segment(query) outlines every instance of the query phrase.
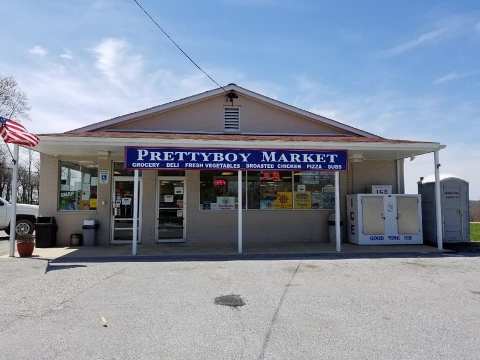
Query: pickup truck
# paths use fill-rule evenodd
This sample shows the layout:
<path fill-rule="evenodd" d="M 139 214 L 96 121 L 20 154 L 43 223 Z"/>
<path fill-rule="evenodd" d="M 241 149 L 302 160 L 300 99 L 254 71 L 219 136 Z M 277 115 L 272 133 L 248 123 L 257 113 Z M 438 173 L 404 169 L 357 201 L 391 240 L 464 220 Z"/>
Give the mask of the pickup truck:
<path fill-rule="evenodd" d="M 39 213 L 39 209 L 38 205 L 17 204 L 16 225 L 16 232 L 18 235 L 29 234 L 33 233 L 35 226 L 36 219 Z M 0 230 L 4 230 L 8 235 L 10 231 L 10 224 L 11 210 L 12 206 L 9 202 L 4 199 L 0 197 Z"/>

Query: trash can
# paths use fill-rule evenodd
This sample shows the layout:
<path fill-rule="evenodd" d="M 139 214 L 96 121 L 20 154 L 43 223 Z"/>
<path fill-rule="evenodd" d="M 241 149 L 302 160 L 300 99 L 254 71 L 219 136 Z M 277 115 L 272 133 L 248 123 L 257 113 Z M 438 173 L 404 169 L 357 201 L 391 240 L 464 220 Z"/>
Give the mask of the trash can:
<path fill-rule="evenodd" d="M 70 237 L 70 246 L 74 247 L 82 245 L 82 234 L 78 233 L 72 233 Z"/>
<path fill-rule="evenodd" d="M 37 217 L 36 224 L 35 223 L 36 239 L 35 246 L 39 248 L 54 247 L 56 244 L 57 225 L 54 217 Z"/>
<path fill-rule="evenodd" d="M 330 243 L 335 243 L 336 241 L 336 237 L 335 218 L 335 213 L 331 213 L 329 216 L 328 221 L 329 239 Z M 340 224 L 340 233 L 342 233 L 343 221 L 341 221 Z"/>
<path fill-rule="evenodd" d="M 96 244 L 96 231 L 98 227 L 98 224 L 96 220 L 92 219 L 86 219 L 88 220 L 84 220 L 82 228 L 83 230 L 83 245 L 86 246 L 95 246 Z"/>

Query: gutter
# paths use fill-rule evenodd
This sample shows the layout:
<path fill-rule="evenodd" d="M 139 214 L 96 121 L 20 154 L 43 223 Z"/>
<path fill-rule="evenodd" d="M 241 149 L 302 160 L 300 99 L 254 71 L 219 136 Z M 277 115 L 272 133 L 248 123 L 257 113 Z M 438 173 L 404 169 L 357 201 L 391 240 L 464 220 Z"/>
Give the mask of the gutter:
<path fill-rule="evenodd" d="M 419 142 L 405 143 L 369 142 L 310 141 L 257 140 L 211 140 L 179 139 L 132 138 L 106 138 L 84 137 L 72 137 L 40 136 L 40 144 L 37 148 L 37 151 L 41 151 L 42 145 L 65 145 L 69 147 L 73 145 L 86 146 L 122 146 L 166 146 L 190 148 L 200 147 L 221 148 L 258 148 L 267 147 L 282 148 L 286 149 L 294 147 L 309 149 L 317 149 L 320 147 L 326 149 L 367 150 L 413 151 L 414 150 L 430 152 L 444 149 L 446 145 L 434 142 L 430 143 Z"/>

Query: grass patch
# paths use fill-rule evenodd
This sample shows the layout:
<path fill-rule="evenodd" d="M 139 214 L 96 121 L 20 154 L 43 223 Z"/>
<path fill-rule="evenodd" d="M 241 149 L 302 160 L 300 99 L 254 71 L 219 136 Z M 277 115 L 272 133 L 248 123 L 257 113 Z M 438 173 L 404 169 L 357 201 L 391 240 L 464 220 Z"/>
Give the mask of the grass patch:
<path fill-rule="evenodd" d="M 480 223 L 470 223 L 470 237 L 471 241 L 479 241 L 480 243 Z"/>

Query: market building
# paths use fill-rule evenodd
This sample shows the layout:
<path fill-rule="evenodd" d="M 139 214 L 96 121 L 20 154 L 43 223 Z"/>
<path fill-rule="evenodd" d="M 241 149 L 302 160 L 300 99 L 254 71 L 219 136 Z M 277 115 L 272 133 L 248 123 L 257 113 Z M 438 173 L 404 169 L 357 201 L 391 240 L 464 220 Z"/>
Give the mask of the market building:
<path fill-rule="evenodd" d="M 197 249 L 222 248 L 243 252 L 252 249 L 273 249 L 290 245 L 308 246 L 314 244 L 329 244 L 338 250 L 347 238 L 346 226 L 340 227 L 347 219 L 347 194 L 371 193 L 372 185 L 389 185 L 393 193 L 404 194 L 404 159 L 434 152 L 435 168 L 438 174 L 438 153 L 444 146 L 438 143 L 387 139 L 289 105 L 230 83 L 224 88 L 215 89 L 169 103 L 111 119 L 63 133 L 41 134 L 37 150 L 41 153 L 40 212 L 42 216 L 55 216 L 58 226 L 57 242 L 61 245 L 68 245 L 72 234 L 81 233 L 84 219 L 94 219 L 98 222 L 97 241 L 99 245 L 131 244 L 136 253 L 135 238 L 140 245 L 159 246 L 174 242 Z M 329 242 L 328 219 L 336 216 L 335 242 Z"/>

